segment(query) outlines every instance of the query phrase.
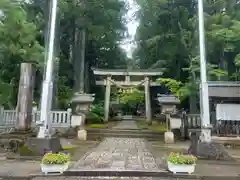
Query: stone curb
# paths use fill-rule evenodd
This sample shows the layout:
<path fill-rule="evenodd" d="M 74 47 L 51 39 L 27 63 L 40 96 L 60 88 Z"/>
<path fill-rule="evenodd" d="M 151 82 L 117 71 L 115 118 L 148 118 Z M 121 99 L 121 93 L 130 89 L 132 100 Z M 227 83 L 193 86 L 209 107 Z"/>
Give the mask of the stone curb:
<path fill-rule="evenodd" d="M 33 179 L 37 177 L 46 178 L 56 178 L 56 179 L 60 177 L 108 177 L 112 176 L 115 177 L 147 177 L 160 178 L 159 180 L 161 180 L 161 178 L 168 178 L 179 180 L 240 180 L 240 176 L 208 176 L 198 175 L 174 174 L 167 172 L 153 172 L 133 171 L 79 171 L 81 172 L 72 171 L 71 173 L 67 172 L 61 175 L 59 174 L 52 174 L 46 175 L 42 174 L 38 174 L 26 176 L 0 176 L 0 180 L 35 180 Z"/>
<path fill-rule="evenodd" d="M 97 132 L 101 133 L 103 132 L 107 132 L 112 133 L 110 132 L 124 133 L 128 132 L 133 133 L 150 134 L 155 135 L 164 135 L 164 132 L 155 132 L 151 130 L 147 130 L 135 129 L 108 129 L 92 128 L 87 128 L 85 129 L 89 132 Z"/>
<path fill-rule="evenodd" d="M 0 174 L 0 180 L 30 180 L 33 178 L 30 176 L 1 176 Z"/>
<path fill-rule="evenodd" d="M 210 176 L 198 175 L 178 174 L 174 174 L 167 171 L 135 171 L 137 170 L 129 171 L 115 171 L 101 170 L 103 171 L 85 170 L 80 171 L 78 170 L 70 170 L 72 171 L 67 171 L 62 175 L 67 176 L 87 176 L 91 177 L 98 176 L 103 176 L 110 177 L 108 176 L 121 177 L 150 177 L 169 178 L 174 178 L 187 180 L 188 179 L 194 180 L 192 179 L 203 180 L 234 180 L 238 179 L 240 180 L 240 176 Z"/>

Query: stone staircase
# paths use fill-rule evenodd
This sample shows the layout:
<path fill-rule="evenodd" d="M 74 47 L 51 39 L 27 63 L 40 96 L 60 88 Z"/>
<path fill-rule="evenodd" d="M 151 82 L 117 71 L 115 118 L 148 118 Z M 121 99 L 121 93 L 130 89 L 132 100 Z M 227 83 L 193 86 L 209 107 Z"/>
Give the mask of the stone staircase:
<path fill-rule="evenodd" d="M 115 128 L 117 129 L 87 129 L 88 137 L 88 139 L 102 138 L 109 137 L 114 137 L 131 138 L 144 138 L 150 141 L 156 141 L 163 140 L 164 134 L 162 133 L 153 132 L 149 130 L 145 130 L 129 129 L 119 129 Z"/>

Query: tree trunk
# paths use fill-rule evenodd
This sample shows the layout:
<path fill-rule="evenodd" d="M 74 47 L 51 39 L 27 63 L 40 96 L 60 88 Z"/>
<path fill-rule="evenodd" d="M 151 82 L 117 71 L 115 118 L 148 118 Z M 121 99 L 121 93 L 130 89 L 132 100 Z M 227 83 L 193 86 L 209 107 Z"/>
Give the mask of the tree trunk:
<path fill-rule="evenodd" d="M 72 43 L 72 61 L 74 72 L 74 92 L 78 92 L 79 90 L 79 78 L 80 74 L 79 71 L 80 71 L 78 55 L 79 47 L 79 35 L 78 31 L 76 27 L 76 20 L 73 20 L 73 30 L 72 34 L 73 38 Z"/>
<path fill-rule="evenodd" d="M 190 113 L 193 114 L 197 114 L 198 113 L 197 102 L 197 97 L 195 95 L 191 95 L 190 98 L 189 102 L 190 100 L 189 106 L 190 104 Z"/>
<path fill-rule="evenodd" d="M 189 99 L 190 103 L 189 101 L 190 108 L 188 109 L 190 109 L 190 113 L 192 114 L 196 114 L 199 113 L 197 105 L 197 97 L 195 93 L 193 92 L 192 96 L 191 94 Z M 196 78 L 197 80 L 195 72 L 191 72 L 191 77 L 192 75 L 191 82 L 192 80 L 192 85 L 197 85 L 196 82 Z"/>
<path fill-rule="evenodd" d="M 21 66 L 21 72 L 20 77 L 19 84 L 18 101 L 16 110 L 17 112 L 17 116 L 16 129 L 19 130 L 25 131 L 31 128 L 32 116 L 32 108 L 34 84 L 34 75 L 35 75 L 33 66 L 29 63 L 22 63 Z"/>

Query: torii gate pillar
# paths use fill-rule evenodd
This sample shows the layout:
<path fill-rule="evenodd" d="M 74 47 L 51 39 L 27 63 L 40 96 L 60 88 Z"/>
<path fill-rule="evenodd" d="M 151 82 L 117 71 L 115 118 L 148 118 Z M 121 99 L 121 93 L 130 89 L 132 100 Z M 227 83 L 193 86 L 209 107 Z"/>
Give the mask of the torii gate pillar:
<path fill-rule="evenodd" d="M 106 87 L 105 94 L 104 109 L 104 121 L 107 122 L 108 122 L 109 116 L 109 109 L 110 101 L 111 85 L 111 76 L 108 76 L 106 80 Z"/>
<path fill-rule="evenodd" d="M 145 109 L 146 113 L 145 111 L 146 116 L 146 120 L 148 124 L 151 124 L 152 122 L 151 106 L 150 95 L 150 82 L 149 77 L 145 77 L 144 82 L 145 80 L 144 84 L 145 90 Z"/>

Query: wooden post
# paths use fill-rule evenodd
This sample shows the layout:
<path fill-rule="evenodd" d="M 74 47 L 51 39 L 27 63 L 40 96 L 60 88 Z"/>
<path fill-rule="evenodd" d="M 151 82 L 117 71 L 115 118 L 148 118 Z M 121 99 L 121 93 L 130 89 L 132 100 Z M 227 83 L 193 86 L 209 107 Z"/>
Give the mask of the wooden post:
<path fill-rule="evenodd" d="M 149 77 L 145 77 L 145 84 L 144 82 L 145 90 L 145 108 L 146 114 L 145 112 L 146 116 L 146 120 L 148 124 L 151 124 L 152 120 L 151 109 L 150 92 L 150 84 Z"/>
<path fill-rule="evenodd" d="M 19 85 L 18 97 L 17 110 L 16 108 L 17 114 L 16 129 L 18 130 L 25 131 L 30 129 L 31 128 L 32 116 L 32 109 L 33 105 L 32 104 L 33 100 L 34 82 L 34 69 L 31 63 L 22 63 L 21 66 L 20 76 Z"/>
<path fill-rule="evenodd" d="M 107 122 L 109 118 L 109 107 L 110 101 L 111 85 L 111 78 L 109 75 L 106 80 L 106 86 L 105 95 L 104 110 L 104 117 L 105 115 L 104 121 Z"/>

